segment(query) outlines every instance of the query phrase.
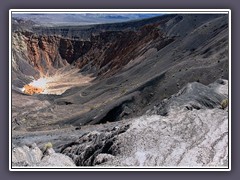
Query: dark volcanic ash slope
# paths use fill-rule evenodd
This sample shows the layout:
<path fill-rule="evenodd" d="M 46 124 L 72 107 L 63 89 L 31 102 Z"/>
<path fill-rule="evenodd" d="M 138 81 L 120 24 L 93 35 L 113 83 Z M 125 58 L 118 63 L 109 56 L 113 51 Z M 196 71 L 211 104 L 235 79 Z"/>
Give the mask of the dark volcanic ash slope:
<path fill-rule="evenodd" d="M 13 95 L 13 111 L 12 116 L 14 130 L 28 130 L 33 131 L 50 129 L 72 125 L 78 126 L 116 121 L 141 115 L 165 98 L 175 93 L 189 82 L 196 81 L 206 85 L 220 78 L 228 79 L 228 15 L 209 15 L 203 14 L 201 15 L 169 15 L 128 23 L 119 23 L 108 25 L 100 25 L 84 27 L 64 27 L 32 29 L 31 31 L 17 30 L 13 32 L 13 53 L 12 73 Z M 88 84 L 72 87 L 60 95 L 41 95 L 28 96 L 15 91 L 31 81 L 32 77 L 51 76 L 60 70 L 65 73 L 72 68 L 80 69 L 76 75 L 89 76 L 94 79 Z"/>

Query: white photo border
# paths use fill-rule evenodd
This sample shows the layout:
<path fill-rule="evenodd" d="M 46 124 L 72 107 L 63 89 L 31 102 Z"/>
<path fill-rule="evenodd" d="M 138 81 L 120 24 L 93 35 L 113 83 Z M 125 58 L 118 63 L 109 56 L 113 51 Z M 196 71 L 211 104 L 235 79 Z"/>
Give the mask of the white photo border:
<path fill-rule="evenodd" d="M 9 12 L 9 171 L 231 171 L 231 10 L 229 9 L 10 9 Z M 119 167 L 81 167 L 83 166 L 75 167 L 16 167 L 12 167 L 12 119 L 12 81 L 11 77 L 12 69 L 12 30 L 11 26 L 12 22 L 12 14 L 15 13 L 20 14 L 37 13 L 56 14 L 85 13 L 94 13 L 111 14 L 118 13 L 125 14 L 123 13 L 130 14 L 139 13 L 146 14 L 153 13 L 160 14 L 162 13 L 167 14 L 224 14 L 228 14 L 229 22 L 228 20 L 229 34 L 229 75 L 228 92 L 229 100 L 228 123 L 228 168 L 222 167 L 182 167 L 157 167 L 155 166 L 151 167 L 147 166 L 139 167 L 141 166 Z"/>

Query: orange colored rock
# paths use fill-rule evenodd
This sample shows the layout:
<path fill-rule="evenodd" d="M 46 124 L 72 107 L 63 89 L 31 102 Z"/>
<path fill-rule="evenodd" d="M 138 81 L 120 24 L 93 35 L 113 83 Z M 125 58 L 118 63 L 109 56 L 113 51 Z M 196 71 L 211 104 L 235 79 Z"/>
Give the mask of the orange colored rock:
<path fill-rule="evenodd" d="M 31 95 L 35 94 L 39 94 L 43 92 L 44 90 L 41 88 L 35 87 L 31 85 L 25 85 L 24 88 L 24 93 Z"/>

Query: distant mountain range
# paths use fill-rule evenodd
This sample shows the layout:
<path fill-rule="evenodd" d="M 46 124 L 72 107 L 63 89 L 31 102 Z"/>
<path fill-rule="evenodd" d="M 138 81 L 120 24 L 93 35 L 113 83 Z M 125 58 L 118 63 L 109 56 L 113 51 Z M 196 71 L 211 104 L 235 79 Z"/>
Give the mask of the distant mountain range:
<path fill-rule="evenodd" d="M 94 14 L 90 13 L 80 14 L 45 14 L 41 13 L 37 14 L 38 13 L 26 14 L 14 14 L 16 13 L 12 14 L 12 17 L 21 19 L 26 20 L 30 20 L 35 22 L 38 24 L 46 26 L 69 25 L 83 25 L 96 24 L 111 23 L 118 22 L 122 22 L 141 19 L 149 18 L 162 15 L 162 14 L 110 14 L 98 13 Z"/>

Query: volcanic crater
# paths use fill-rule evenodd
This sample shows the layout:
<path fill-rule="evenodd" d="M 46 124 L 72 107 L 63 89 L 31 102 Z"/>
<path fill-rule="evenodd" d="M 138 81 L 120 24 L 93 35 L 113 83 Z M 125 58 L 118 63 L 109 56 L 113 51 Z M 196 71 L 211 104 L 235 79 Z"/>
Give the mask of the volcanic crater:
<path fill-rule="evenodd" d="M 118 23 L 78 26 L 36 27 L 23 21 L 16 21 L 12 30 L 12 117 L 13 144 L 21 145 L 27 142 L 42 144 L 48 140 L 52 142 L 59 153 L 65 144 L 74 141 L 79 135 L 79 128 L 82 134 L 97 129 L 109 128 L 121 124 L 127 124 L 128 119 L 140 117 L 156 107 L 162 102 L 177 93 L 189 83 L 195 82 L 208 85 L 220 79 L 228 80 L 228 37 L 228 16 L 215 14 L 172 14 L 135 21 Z M 93 160 L 86 162 L 75 160 L 81 164 L 92 165 Z M 167 116 L 168 112 L 159 112 L 163 117 Z M 66 131 L 67 136 L 60 135 L 62 131 Z M 71 150 L 65 150 L 68 154 Z"/>

